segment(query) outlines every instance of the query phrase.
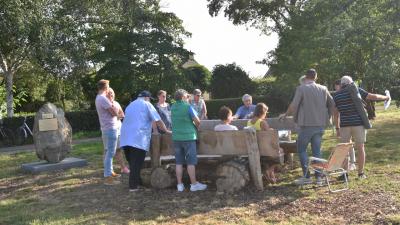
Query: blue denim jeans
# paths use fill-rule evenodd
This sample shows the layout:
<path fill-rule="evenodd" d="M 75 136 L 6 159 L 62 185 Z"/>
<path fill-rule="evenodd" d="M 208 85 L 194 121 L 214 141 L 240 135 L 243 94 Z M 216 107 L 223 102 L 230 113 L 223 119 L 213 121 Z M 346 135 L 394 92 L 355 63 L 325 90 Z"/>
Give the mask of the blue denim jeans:
<path fill-rule="evenodd" d="M 113 169 L 113 158 L 116 152 L 118 136 L 117 131 L 116 129 L 110 129 L 108 130 L 103 130 L 102 133 L 102 138 L 104 149 L 104 158 L 103 162 L 104 166 L 104 177 L 107 177 L 112 175 Z"/>
<path fill-rule="evenodd" d="M 311 143 L 312 155 L 312 156 L 320 158 L 321 156 L 321 145 L 322 137 L 324 133 L 324 127 L 314 127 L 316 126 L 309 127 L 301 126 L 298 135 L 297 144 L 297 148 L 303 172 L 303 175 L 308 178 L 310 177 L 310 174 L 307 167 L 308 165 L 308 159 L 307 148 L 310 142 Z M 316 172 L 316 176 L 320 176 L 318 172 Z"/>
<path fill-rule="evenodd" d="M 187 164 L 188 165 L 197 165 L 197 161 L 198 161 L 197 157 L 196 142 L 195 140 L 191 141 L 173 141 L 174 148 L 175 152 L 175 156 L 176 164 L 179 165 Z"/>

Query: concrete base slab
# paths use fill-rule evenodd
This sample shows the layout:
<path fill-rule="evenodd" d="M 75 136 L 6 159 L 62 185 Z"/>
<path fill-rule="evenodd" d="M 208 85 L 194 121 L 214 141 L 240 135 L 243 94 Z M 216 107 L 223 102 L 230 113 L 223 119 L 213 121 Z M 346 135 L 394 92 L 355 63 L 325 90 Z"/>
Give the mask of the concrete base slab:
<path fill-rule="evenodd" d="M 58 163 L 48 163 L 47 161 L 43 161 L 30 163 L 22 164 L 21 169 L 25 172 L 36 174 L 41 172 L 45 172 L 61 170 L 66 170 L 72 168 L 79 167 L 83 167 L 87 165 L 88 164 L 86 160 L 77 158 L 69 157 L 70 158 L 65 158 L 65 159 Z"/>

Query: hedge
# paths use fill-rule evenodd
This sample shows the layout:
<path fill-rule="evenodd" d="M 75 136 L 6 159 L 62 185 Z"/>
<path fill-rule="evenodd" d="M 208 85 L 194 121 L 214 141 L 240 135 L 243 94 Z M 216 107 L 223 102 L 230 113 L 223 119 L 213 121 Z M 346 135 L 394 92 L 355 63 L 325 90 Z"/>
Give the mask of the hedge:
<path fill-rule="evenodd" d="M 218 110 L 223 106 L 230 107 L 234 114 L 236 111 L 243 103 L 241 98 L 228 98 L 226 99 L 215 99 L 206 101 L 207 113 L 209 119 L 218 119 Z M 253 104 L 256 104 L 262 102 L 266 104 L 269 108 L 269 117 L 273 117 L 277 116 L 281 113 L 285 112 L 290 102 L 282 101 L 280 97 L 268 96 L 253 96 Z"/>
<path fill-rule="evenodd" d="M 65 112 L 65 116 L 70 124 L 73 132 L 86 131 L 95 131 L 100 129 L 100 127 L 97 112 L 94 110 L 90 110 L 88 111 Z M 14 136 L 18 128 L 23 125 L 24 117 L 20 116 L 22 117 L 3 118 L 3 122 L 4 126 L 14 131 Z M 27 120 L 26 122 L 30 129 L 33 129 L 34 120 L 34 116 L 26 116 Z M 31 136 L 24 144 L 30 144 L 34 142 Z"/>
<path fill-rule="evenodd" d="M 397 108 L 398 107 L 400 107 L 400 86 L 392 86 L 390 89 L 391 98 L 396 101 Z"/>
<path fill-rule="evenodd" d="M 73 132 L 86 131 L 92 131 L 99 130 L 99 122 L 97 112 L 94 110 L 90 110 L 88 111 L 84 111 L 66 112 L 65 115 L 68 121 L 71 125 Z M 14 117 L 12 118 L 3 118 L 4 125 L 8 128 L 15 130 L 23 124 L 24 117 Z M 27 124 L 31 129 L 33 128 L 34 120 L 34 116 L 27 116 Z"/>
<path fill-rule="evenodd" d="M 71 125 L 73 132 L 86 131 L 95 131 L 100 130 L 99 119 L 96 110 L 90 110 L 86 111 L 65 112 L 65 116 Z M 206 101 L 207 108 L 208 114 L 209 119 L 218 119 L 218 112 L 220 108 L 225 105 L 231 108 L 234 113 L 243 104 L 241 98 L 229 98 L 227 99 L 218 99 L 210 100 Z M 269 108 L 269 116 L 273 117 L 278 115 L 286 110 L 289 103 L 281 100 L 281 98 L 273 96 L 253 96 L 253 103 L 256 104 L 260 102 L 266 103 Z M 3 118 L 3 122 L 6 127 L 14 131 L 23 124 L 24 117 L 20 116 L 22 117 Z M 27 123 L 32 130 L 34 122 L 34 116 L 27 116 Z M 25 144 L 33 142 L 31 138 Z"/>

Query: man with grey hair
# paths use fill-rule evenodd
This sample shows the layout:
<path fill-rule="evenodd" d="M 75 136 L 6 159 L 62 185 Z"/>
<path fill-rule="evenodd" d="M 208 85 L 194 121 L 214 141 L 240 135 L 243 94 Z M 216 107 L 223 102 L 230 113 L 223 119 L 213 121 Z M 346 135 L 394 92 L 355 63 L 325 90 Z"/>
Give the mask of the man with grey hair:
<path fill-rule="evenodd" d="M 298 133 L 297 148 L 303 172 L 303 177 L 295 181 L 296 184 L 301 185 L 313 183 L 312 182 L 309 171 L 307 167 L 308 161 L 307 147 L 311 142 L 312 155 L 317 158 L 321 158 L 321 146 L 322 138 L 325 128 L 329 123 L 330 115 L 332 115 L 334 108 L 334 102 L 328 90 L 325 86 L 316 83 L 317 73 L 315 69 L 309 69 L 306 74 L 304 83 L 297 87 L 295 95 L 285 114 L 280 115 L 280 119 L 284 119 L 288 115 L 294 115 L 296 122 L 300 128 Z M 316 182 L 319 186 L 323 182 L 320 176 L 320 173 L 316 172 Z"/>
<path fill-rule="evenodd" d="M 370 128 L 371 126 L 368 120 L 367 114 L 363 106 L 362 100 L 388 100 L 389 97 L 382 95 L 369 93 L 361 88 L 359 88 L 354 84 L 353 79 L 349 76 L 343 76 L 341 79 L 341 89 L 334 94 L 333 98 L 335 102 L 337 110 L 334 117 L 336 129 L 342 143 L 346 143 L 351 141 L 352 138 L 355 143 L 355 149 L 357 150 L 358 172 L 358 179 L 366 179 L 364 171 L 365 161 L 365 151 L 364 144 L 366 141 L 366 129 Z M 347 174 L 339 178 L 344 180 Z M 345 167 L 347 167 L 349 163 L 345 163 Z"/>
<path fill-rule="evenodd" d="M 177 188 L 178 192 L 183 192 L 185 188 L 182 182 L 183 168 L 183 164 L 186 164 L 191 183 L 190 187 L 190 191 L 199 191 L 207 189 L 207 185 L 201 183 L 196 180 L 195 167 L 197 164 L 197 151 L 196 147 L 197 133 L 196 127 L 200 126 L 200 121 L 195 110 L 190 105 L 187 100 L 187 92 L 182 89 L 178 89 L 175 93 L 174 97 L 176 101 L 171 108 L 172 130 L 172 137 L 175 154 L 176 166 Z"/>
<path fill-rule="evenodd" d="M 239 107 L 237 111 L 233 117 L 235 119 L 247 119 L 251 118 L 254 112 L 256 105 L 252 104 L 252 96 L 248 94 L 244 94 L 242 98 L 243 105 Z"/>

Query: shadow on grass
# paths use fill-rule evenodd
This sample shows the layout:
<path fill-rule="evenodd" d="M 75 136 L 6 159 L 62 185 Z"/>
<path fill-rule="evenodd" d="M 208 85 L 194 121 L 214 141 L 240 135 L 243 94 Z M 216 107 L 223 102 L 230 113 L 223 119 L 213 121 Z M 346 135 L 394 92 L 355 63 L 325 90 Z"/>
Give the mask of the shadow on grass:
<path fill-rule="evenodd" d="M 102 172 L 101 168 L 84 168 L 82 169 L 74 169 L 64 172 L 55 172 L 38 175 L 29 175 L 18 173 L 13 178 L 13 182 L 7 184 L 4 180 L 0 180 L 2 188 L 0 192 L 0 224 L 62 224 L 66 223 L 79 224 L 97 224 L 101 223 L 112 224 L 126 224 L 130 221 L 141 222 L 173 223 L 177 221 L 210 213 L 214 211 L 224 211 L 229 210 L 237 211 L 237 217 L 250 206 L 255 205 L 260 214 L 272 210 L 278 210 L 285 205 L 305 196 L 298 188 L 290 185 L 268 187 L 262 192 L 257 191 L 250 185 L 246 189 L 233 194 L 216 195 L 215 186 L 211 185 L 210 189 L 206 191 L 193 193 L 188 191 L 183 193 L 177 193 L 175 189 L 158 190 L 152 189 L 146 189 L 136 193 L 128 193 L 128 176 L 122 176 L 120 185 L 110 186 L 103 185 Z M 235 215 L 230 215 L 229 220 L 235 219 Z M 208 179 L 208 183 L 213 182 Z"/>

